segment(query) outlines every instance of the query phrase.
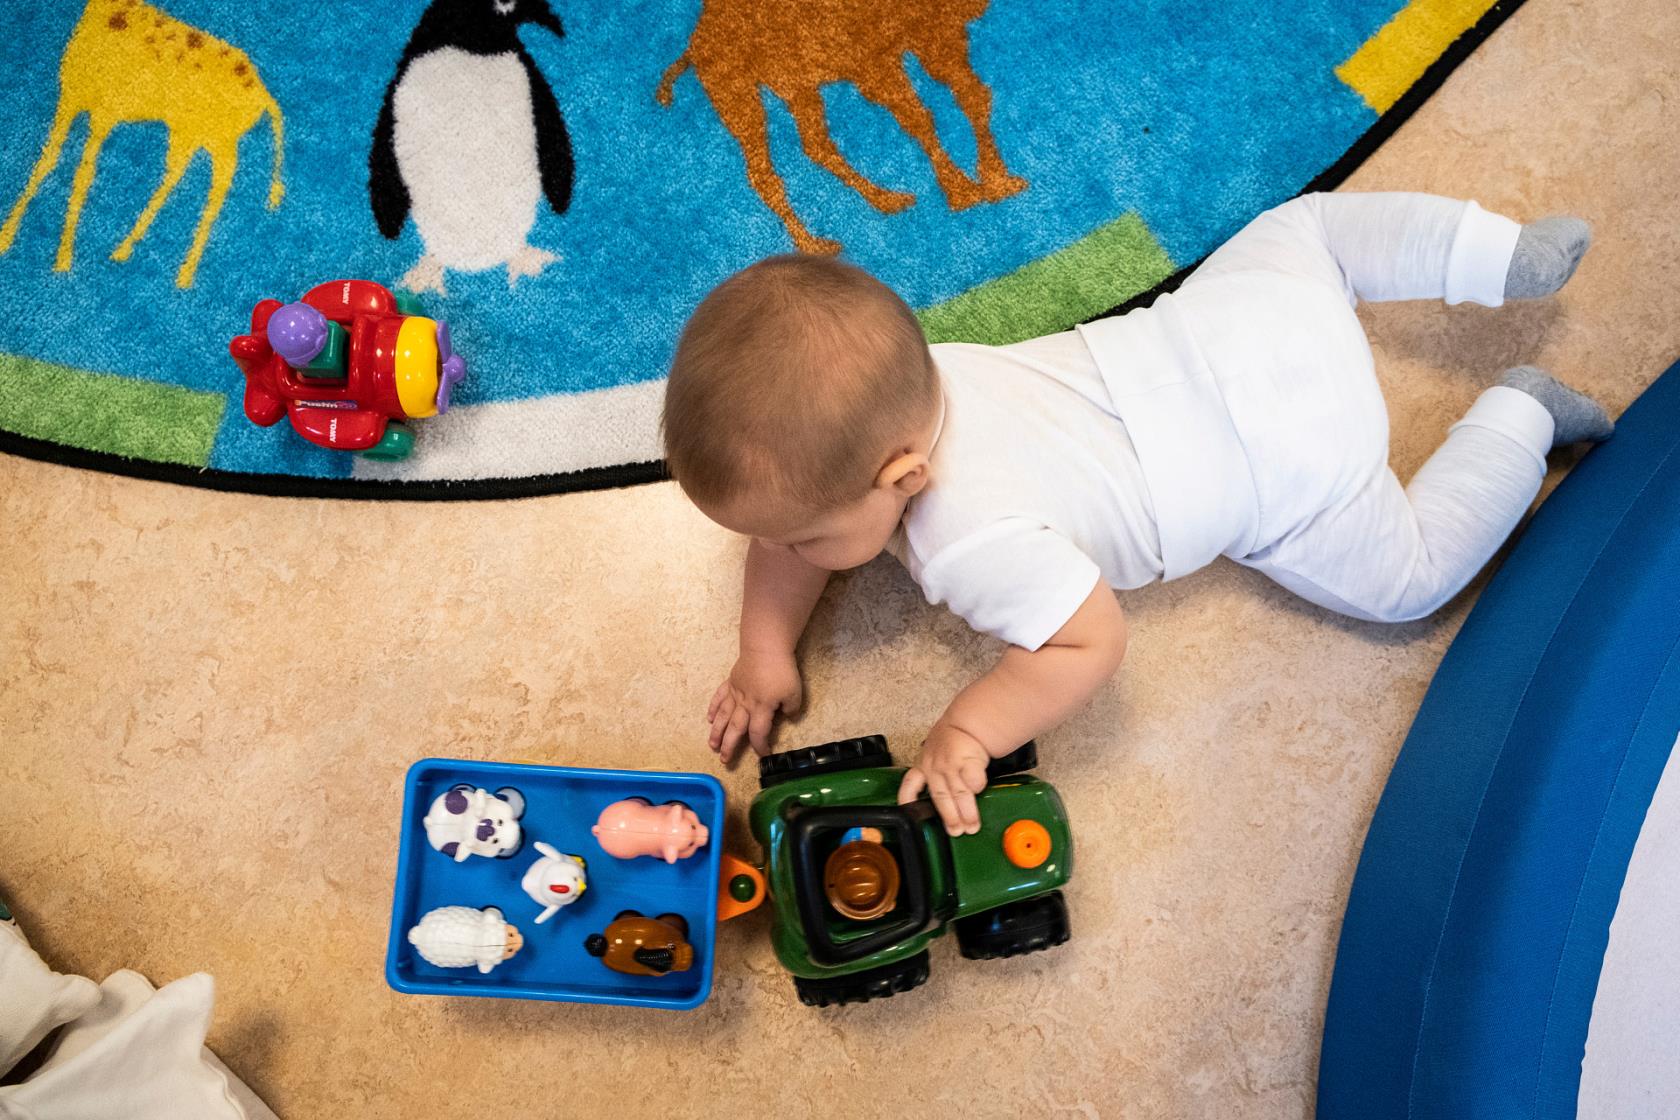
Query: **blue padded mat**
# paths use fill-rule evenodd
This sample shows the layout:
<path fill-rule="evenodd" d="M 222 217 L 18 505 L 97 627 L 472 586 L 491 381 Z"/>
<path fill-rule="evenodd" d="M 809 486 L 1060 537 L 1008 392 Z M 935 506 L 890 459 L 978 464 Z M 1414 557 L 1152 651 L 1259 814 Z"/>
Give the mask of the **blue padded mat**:
<path fill-rule="evenodd" d="M 1574 1117 L 1591 1008 L 1618 895 L 1648 804 L 1680 730 L 1680 368 L 1679 363 L 1654 383 L 1620 420 L 1616 437 L 1587 456 L 1540 509 L 1444 657 L 1376 810 L 1354 880 L 1329 995 L 1319 1081 L 1321 1118 Z"/>

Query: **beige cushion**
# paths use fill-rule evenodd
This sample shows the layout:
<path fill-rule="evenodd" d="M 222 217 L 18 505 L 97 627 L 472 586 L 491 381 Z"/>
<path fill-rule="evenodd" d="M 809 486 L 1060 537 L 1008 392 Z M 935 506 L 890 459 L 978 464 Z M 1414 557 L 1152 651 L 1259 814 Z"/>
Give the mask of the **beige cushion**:
<path fill-rule="evenodd" d="M 214 998 L 214 983 L 205 973 L 186 977 L 152 993 L 146 980 L 133 972 L 117 972 L 95 991 L 102 996 L 99 1007 L 66 1028 L 42 1067 L 23 1084 L 0 1088 L 0 1117 L 14 1113 L 38 1120 L 85 1120 L 119 1115 L 127 1120 L 269 1120 L 273 1115 L 212 1060 L 203 1046 Z M 241 1099 L 241 1093 L 257 1105 L 249 1110 Z"/>
<path fill-rule="evenodd" d="M 0 1075 L 9 1070 L 53 1029 L 81 1015 L 100 1001 L 99 987 L 87 978 L 56 973 L 41 960 L 15 925 L 0 920 Z"/>

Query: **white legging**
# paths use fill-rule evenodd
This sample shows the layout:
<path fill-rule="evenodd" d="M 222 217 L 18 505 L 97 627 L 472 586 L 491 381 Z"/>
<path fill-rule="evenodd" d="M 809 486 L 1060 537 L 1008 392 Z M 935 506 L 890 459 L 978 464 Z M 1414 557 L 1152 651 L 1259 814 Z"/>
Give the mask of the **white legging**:
<path fill-rule="evenodd" d="M 1537 401 L 1513 388 L 1488 388 L 1405 488 L 1384 462 L 1330 506 L 1292 524 L 1272 525 L 1252 552 L 1235 558 L 1312 602 L 1348 615 L 1376 621 L 1406 621 L 1432 613 L 1458 593 L 1492 556 L 1530 506 L 1541 484 L 1553 434 L 1552 418 Z M 1423 194 L 1309 194 L 1264 214 L 1214 253 L 1185 284 L 1185 290 L 1230 273 L 1285 273 L 1329 283 L 1352 303 L 1362 300 L 1442 299 L 1498 306 L 1520 226 L 1469 203 Z M 1348 377 L 1374 377 L 1368 368 L 1348 371 Z"/>

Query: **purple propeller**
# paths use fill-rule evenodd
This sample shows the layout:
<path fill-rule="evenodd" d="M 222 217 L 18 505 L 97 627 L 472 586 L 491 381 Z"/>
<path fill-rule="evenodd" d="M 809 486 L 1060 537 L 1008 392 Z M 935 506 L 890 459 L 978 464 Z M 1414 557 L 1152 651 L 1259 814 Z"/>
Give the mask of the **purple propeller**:
<path fill-rule="evenodd" d="M 440 364 L 439 382 L 436 397 L 437 411 L 441 414 L 450 408 L 452 387 L 464 379 L 466 371 L 464 359 L 453 352 L 450 331 L 446 322 L 440 320 L 437 324 L 437 341 Z"/>

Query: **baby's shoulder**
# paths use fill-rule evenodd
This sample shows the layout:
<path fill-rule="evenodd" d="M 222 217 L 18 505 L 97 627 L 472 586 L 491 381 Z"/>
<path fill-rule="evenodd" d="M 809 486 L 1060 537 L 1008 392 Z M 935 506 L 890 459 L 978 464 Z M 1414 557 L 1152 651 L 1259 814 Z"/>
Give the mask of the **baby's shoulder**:
<path fill-rule="evenodd" d="M 1001 518 L 997 508 L 989 504 L 980 488 L 970 485 L 972 475 L 963 473 L 960 463 L 941 463 L 943 469 L 928 486 L 909 503 L 895 535 L 899 556 L 913 571 L 953 545 L 986 529 Z"/>

